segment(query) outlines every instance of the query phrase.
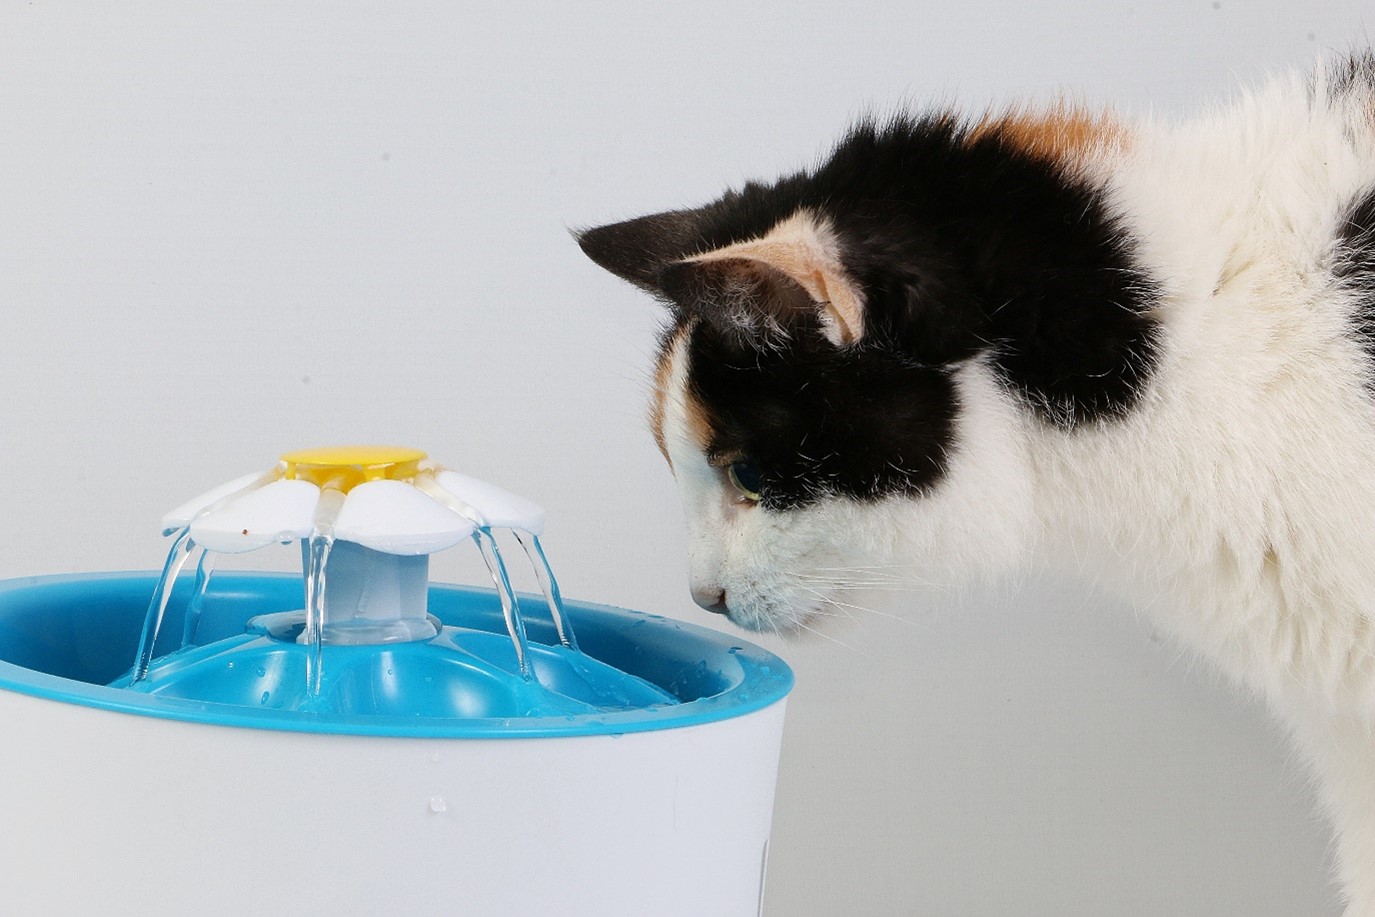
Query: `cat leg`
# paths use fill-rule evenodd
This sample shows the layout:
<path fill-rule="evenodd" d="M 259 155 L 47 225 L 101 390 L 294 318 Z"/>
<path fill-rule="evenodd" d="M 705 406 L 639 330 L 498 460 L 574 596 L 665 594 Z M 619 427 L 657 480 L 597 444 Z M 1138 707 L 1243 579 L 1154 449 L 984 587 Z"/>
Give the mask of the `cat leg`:
<path fill-rule="evenodd" d="M 1308 753 L 1319 780 L 1324 802 L 1336 836 L 1337 875 L 1346 904 L 1345 917 L 1375 917 L 1375 722 L 1366 717 L 1341 716 L 1302 718 L 1296 722 L 1296 735 Z"/>

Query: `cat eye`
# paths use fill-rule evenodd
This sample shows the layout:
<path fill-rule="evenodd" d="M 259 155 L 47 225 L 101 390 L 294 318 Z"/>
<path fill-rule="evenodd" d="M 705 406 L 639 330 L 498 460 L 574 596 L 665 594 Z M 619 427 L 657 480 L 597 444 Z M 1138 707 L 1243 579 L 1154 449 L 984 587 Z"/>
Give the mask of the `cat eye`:
<path fill-rule="evenodd" d="M 729 464 L 727 472 L 730 482 L 740 494 L 753 503 L 761 500 L 762 475 L 758 467 L 752 460 L 742 460 Z"/>

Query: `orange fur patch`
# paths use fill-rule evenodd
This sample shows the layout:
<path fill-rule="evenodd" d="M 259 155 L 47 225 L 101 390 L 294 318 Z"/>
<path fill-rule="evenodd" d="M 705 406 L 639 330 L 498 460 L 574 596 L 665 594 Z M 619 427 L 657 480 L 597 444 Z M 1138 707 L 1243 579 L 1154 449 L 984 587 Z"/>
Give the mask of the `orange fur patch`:
<path fill-rule="evenodd" d="M 694 441 L 702 453 L 707 453 L 713 437 L 713 432 L 705 408 L 692 392 L 684 392 L 686 419 L 688 427 Z"/>
<path fill-rule="evenodd" d="M 1080 106 L 1062 102 L 1047 110 L 1038 112 L 1013 109 L 998 115 L 991 115 L 972 128 L 968 136 L 971 143 L 993 136 L 1009 146 L 1040 159 L 1069 166 L 1079 165 L 1094 152 L 1122 145 L 1127 140 L 1127 129 L 1108 112 L 1091 112 Z"/>
<path fill-rule="evenodd" d="M 672 463 L 667 450 L 664 428 L 667 387 L 671 370 L 671 356 L 680 332 L 661 349 L 655 371 L 655 382 L 649 416 L 650 427 L 657 447 L 667 462 Z"/>
<path fill-rule="evenodd" d="M 655 383 L 649 418 L 652 433 L 659 450 L 671 467 L 673 463 L 667 447 L 665 427 L 668 391 L 674 368 L 674 357 L 683 358 L 680 349 L 690 331 L 690 325 L 685 325 L 677 330 L 661 349 L 655 371 Z M 706 452 L 713 434 L 705 411 L 689 390 L 683 393 L 686 426 L 701 451 Z"/>

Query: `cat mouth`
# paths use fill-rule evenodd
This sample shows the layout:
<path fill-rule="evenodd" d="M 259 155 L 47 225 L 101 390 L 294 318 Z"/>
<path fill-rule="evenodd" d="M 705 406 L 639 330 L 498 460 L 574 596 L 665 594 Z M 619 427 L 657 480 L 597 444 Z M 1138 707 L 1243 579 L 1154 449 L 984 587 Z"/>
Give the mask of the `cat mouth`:
<path fill-rule="evenodd" d="M 749 632 L 774 635 L 787 639 L 803 639 L 814 637 L 841 643 L 834 634 L 837 630 L 846 631 L 851 624 L 861 623 L 869 616 L 902 620 L 900 615 L 871 606 L 872 596 L 865 591 L 845 583 L 824 583 L 813 579 L 798 583 L 779 583 L 771 590 L 755 593 L 744 591 L 730 595 L 725 615 L 733 624 Z M 892 589 L 899 588 L 893 583 L 885 582 L 879 585 Z"/>
<path fill-rule="evenodd" d="M 821 603 L 792 602 L 779 598 L 740 602 L 730 601 L 722 612 L 729 621 L 744 630 L 755 633 L 772 634 L 784 637 L 793 637 L 815 630 L 809 623 L 822 614 Z"/>

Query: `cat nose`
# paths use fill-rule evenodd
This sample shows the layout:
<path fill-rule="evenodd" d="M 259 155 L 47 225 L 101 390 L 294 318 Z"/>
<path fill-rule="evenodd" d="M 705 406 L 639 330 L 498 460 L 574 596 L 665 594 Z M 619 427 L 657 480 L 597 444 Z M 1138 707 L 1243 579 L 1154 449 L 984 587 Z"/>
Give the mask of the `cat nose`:
<path fill-rule="evenodd" d="M 706 588 L 692 587 L 692 593 L 694 601 L 705 610 L 713 613 L 725 615 L 729 613 L 725 591 L 718 588 Z"/>

